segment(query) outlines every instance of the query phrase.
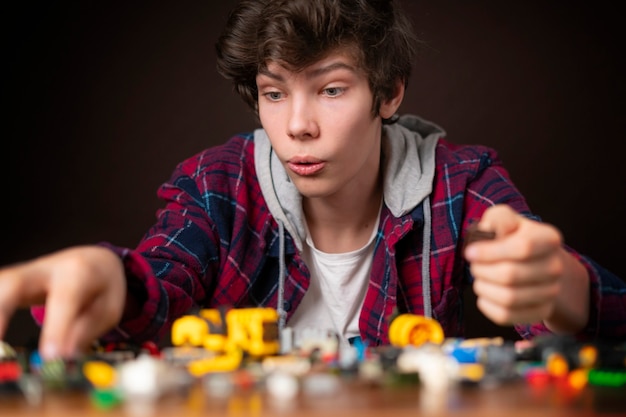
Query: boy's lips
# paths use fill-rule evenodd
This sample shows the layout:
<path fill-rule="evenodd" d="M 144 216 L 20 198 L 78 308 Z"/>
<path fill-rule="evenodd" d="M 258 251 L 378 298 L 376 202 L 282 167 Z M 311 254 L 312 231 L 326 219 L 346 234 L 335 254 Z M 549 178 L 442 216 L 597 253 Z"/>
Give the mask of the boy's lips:
<path fill-rule="evenodd" d="M 309 176 L 314 175 L 320 172 L 325 166 L 325 162 L 314 158 L 293 158 L 287 162 L 288 168 L 296 174 L 300 176 Z"/>

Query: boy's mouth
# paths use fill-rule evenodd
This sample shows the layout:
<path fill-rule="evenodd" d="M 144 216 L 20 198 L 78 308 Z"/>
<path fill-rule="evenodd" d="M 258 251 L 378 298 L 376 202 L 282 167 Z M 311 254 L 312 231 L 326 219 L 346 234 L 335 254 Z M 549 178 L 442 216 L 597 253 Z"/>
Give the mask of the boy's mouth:
<path fill-rule="evenodd" d="M 324 168 L 325 164 L 323 161 L 311 158 L 294 158 L 287 162 L 287 166 L 291 171 L 300 176 L 309 176 L 314 175 L 318 173 Z"/>

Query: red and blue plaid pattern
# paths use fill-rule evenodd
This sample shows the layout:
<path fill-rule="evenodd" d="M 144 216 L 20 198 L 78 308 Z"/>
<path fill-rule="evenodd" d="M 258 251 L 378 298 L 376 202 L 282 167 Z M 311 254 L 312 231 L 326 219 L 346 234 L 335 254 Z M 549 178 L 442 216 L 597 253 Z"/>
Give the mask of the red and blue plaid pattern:
<path fill-rule="evenodd" d="M 173 320 L 197 307 L 235 306 L 276 306 L 277 298 L 279 262 L 278 226 L 264 200 L 255 174 L 253 133 L 233 137 L 223 145 L 206 150 L 181 163 L 169 181 L 160 188 L 158 195 L 167 203 L 157 214 L 157 221 L 134 250 L 110 246 L 124 258 L 130 295 L 124 317 L 115 335 L 128 335 L 138 341 L 160 338 L 166 335 Z M 442 139 L 437 146 L 435 179 L 431 196 L 432 222 L 430 266 L 433 313 L 448 337 L 463 336 L 462 290 L 471 280 L 468 267 L 460 253 L 467 227 L 494 203 L 505 203 L 524 215 L 532 217 L 525 200 L 513 184 L 494 151 L 486 147 L 454 145 Z M 375 248 L 370 282 L 360 317 L 362 338 L 371 346 L 387 343 L 389 318 L 397 307 L 400 312 L 423 313 L 423 302 L 421 276 L 423 211 L 421 205 L 398 219 L 383 207 Z M 590 260 L 574 253 L 583 261 L 591 276 L 592 317 L 582 336 L 616 338 L 626 336 L 626 289 L 622 281 Z M 302 299 L 308 285 L 309 273 L 290 236 L 286 234 L 286 273 L 284 306 L 289 318 Z M 517 326 L 520 335 L 526 338 L 549 331 L 543 325 Z"/>

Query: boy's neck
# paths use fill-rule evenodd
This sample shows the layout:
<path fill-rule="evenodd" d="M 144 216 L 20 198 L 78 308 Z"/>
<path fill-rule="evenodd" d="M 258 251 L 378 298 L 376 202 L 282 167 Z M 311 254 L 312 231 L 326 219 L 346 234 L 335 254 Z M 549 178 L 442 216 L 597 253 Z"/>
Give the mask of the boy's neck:
<path fill-rule="evenodd" d="M 377 181 L 371 192 L 367 193 L 358 190 L 350 195 L 345 195 L 335 199 L 303 198 L 303 208 L 309 231 L 316 248 L 326 253 L 344 253 L 356 250 L 364 246 L 369 240 L 378 216 L 383 193 L 381 181 Z"/>

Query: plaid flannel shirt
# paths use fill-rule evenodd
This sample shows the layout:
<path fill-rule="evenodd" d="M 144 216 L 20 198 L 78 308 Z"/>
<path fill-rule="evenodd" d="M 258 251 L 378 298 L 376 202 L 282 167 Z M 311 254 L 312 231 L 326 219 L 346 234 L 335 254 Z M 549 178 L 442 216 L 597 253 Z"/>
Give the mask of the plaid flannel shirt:
<path fill-rule="evenodd" d="M 157 220 L 134 250 L 107 245 L 122 257 L 126 270 L 129 294 L 123 319 L 113 335 L 138 341 L 159 339 L 168 332 L 173 321 L 196 307 L 207 308 L 228 305 L 235 307 L 258 306 L 276 307 L 279 269 L 279 250 L 278 227 L 264 200 L 255 174 L 253 133 L 235 136 L 223 145 L 208 149 L 180 163 L 169 181 L 159 189 L 158 196 L 167 203 L 157 214 Z M 462 290 L 472 280 L 461 252 L 464 234 L 471 222 L 479 218 L 488 207 L 498 203 L 505 203 L 524 215 L 532 217 L 523 197 L 512 183 L 493 150 L 482 146 L 458 146 L 441 139 L 436 149 L 436 170 L 431 198 L 432 230 L 430 258 L 431 296 L 434 317 L 441 323 L 447 337 L 463 336 Z M 401 218 L 395 218 L 385 206 L 382 210 L 373 258 L 371 276 L 360 317 L 361 336 L 370 346 L 388 343 L 389 319 L 397 306 L 399 312 L 424 313 L 421 280 L 423 211 L 421 204 Z M 592 310 L 589 324 L 582 334 L 588 337 L 622 337 L 626 332 L 626 293 L 622 281 L 590 260 L 572 251 L 584 264 L 590 274 Z M 309 272 L 288 233 L 285 242 L 286 272 L 284 306 L 288 319 L 300 303 L 308 286 Z M 526 338 L 549 331 L 541 324 L 517 327 L 520 335 Z"/>

